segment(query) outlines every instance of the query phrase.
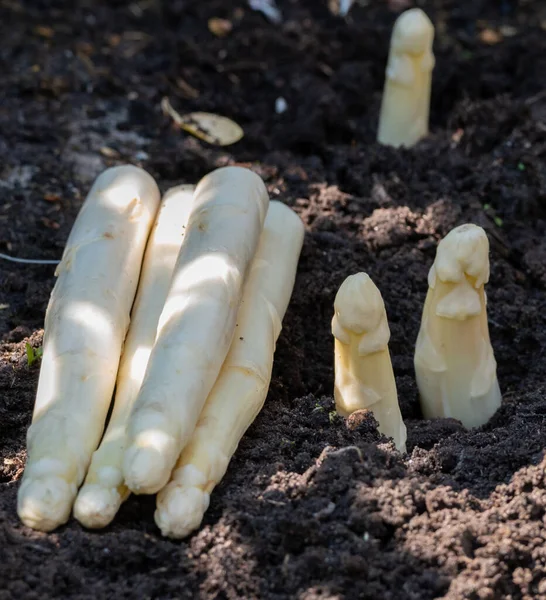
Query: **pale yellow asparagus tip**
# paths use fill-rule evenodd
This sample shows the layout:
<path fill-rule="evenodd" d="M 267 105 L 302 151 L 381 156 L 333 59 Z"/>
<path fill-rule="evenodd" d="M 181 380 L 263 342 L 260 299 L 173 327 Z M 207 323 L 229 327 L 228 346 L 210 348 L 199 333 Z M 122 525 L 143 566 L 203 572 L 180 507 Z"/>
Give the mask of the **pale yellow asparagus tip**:
<path fill-rule="evenodd" d="M 70 515 L 72 500 L 78 490 L 76 485 L 66 480 L 62 475 L 53 475 L 51 467 L 55 470 L 53 462 L 46 459 L 43 463 L 43 469 L 38 462 L 33 470 L 33 478 L 26 478 L 21 485 L 20 499 L 18 503 L 18 512 L 22 521 L 29 527 L 48 533 L 67 521 Z M 41 470 L 48 476 L 40 478 Z M 63 468 L 59 465 L 59 471 Z"/>
<path fill-rule="evenodd" d="M 432 51 L 434 28 L 426 14 L 420 8 L 413 8 L 403 13 L 396 21 L 392 35 L 379 123 L 378 141 L 384 145 L 412 147 L 428 133 L 432 72 L 435 61 Z"/>
<path fill-rule="evenodd" d="M 380 292 L 371 279 L 366 273 L 359 273 L 346 278 L 337 293 L 334 304 L 335 312 L 332 322 L 332 332 L 335 337 L 335 383 L 334 394 L 337 412 L 346 417 L 360 409 L 370 409 L 379 424 L 379 431 L 389 437 L 393 437 L 396 447 L 405 452 L 406 428 L 402 419 L 399 407 L 395 380 L 388 348 L 390 335 L 385 308 Z"/>
<path fill-rule="evenodd" d="M 480 426 L 487 422 L 499 407 L 502 399 L 496 375 L 496 363 L 489 336 L 484 285 L 489 279 L 489 245 L 487 237 L 482 228 L 472 224 L 466 224 L 454 229 L 439 243 L 435 260 L 428 277 L 429 288 L 423 312 L 421 326 L 417 341 L 414 361 L 422 408 L 425 418 L 450 417 L 460 420 L 466 428 Z"/>

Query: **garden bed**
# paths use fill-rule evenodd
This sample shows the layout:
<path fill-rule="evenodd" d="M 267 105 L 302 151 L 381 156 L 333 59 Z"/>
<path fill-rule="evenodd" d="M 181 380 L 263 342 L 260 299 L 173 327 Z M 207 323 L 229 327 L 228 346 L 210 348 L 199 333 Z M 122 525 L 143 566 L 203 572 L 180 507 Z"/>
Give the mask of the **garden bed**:
<path fill-rule="evenodd" d="M 301 215 L 307 230 L 294 292 L 277 348 L 272 386 L 264 409 L 242 441 L 222 484 L 216 489 L 201 529 L 182 543 L 162 539 L 153 521 L 154 498 L 131 497 L 108 530 L 87 532 L 74 521 L 48 535 L 21 526 L 15 512 L 16 491 L 25 461 L 25 438 L 35 395 L 39 361 L 29 367 L 24 345 L 40 346 L 45 308 L 54 282 L 52 265 L 31 266 L 0 262 L 0 559 L 0 600 L 43 598 L 211 598 L 422 600 L 437 598 L 485 600 L 546 598 L 546 493 L 544 449 L 546 445 L 546 6 L 540 0 L 433 0 L 421 4 L 437 27 L 430 137 L 410 151 L 379 147 L 375 138 L 390 33 L 398 7 L 373 0 L 354 7 L 346 20 L 332 16 L 323 0 L 279 0 L 284 22 L 275 26 L 241 0 L 98 2 L 0 0 L 0 251 L 28 258 L 59 258 L 74 218 L 95 176 L 109 165 L 131 162 L 150 170 L 164 190 L 177 183 L 193 182 L 217 166 L 234 163 L 252 167 L 265 179 L 272 198 L 283 200 Z M 470 221 L 485 227 L 491 243 L 491 280 L 487 287 L 490 330 L 505 402 L 487 426 L 467 433 L 456 420 L 422 421 L 413 371 L 413 352 L 437 241 L 455 225 Z M 399 455 L 369 419 L 343 421 L 333 413 L 333 341 L 330 328 L 335 292 L 347 274 L 368 271 L 383 294 L 391 328 L 391 350 L 402 412 L 408 428 L 408 455 Z M 227 149 L 209 146 L 176 129 L 159 107 L 164 95 L 179 111 L 206 110 L 231 117 L 245 129 L 244 140 Z M 233 30 L 217 38 L 206 25 L 210 17 L 228 18 Z M 278 98 L 286 100 L 287 110 L 277 115 Z"/>

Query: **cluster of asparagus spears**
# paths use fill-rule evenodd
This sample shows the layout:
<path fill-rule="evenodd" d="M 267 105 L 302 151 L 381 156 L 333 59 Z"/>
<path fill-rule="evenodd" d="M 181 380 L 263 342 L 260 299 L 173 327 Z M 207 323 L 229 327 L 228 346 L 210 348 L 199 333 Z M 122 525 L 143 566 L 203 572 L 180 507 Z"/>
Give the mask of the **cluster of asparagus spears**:
<path fill-rule="evenodd" d="M 501 404 L 501 395 L 496 375 L 496 364 L 489 338 L 484 287 L 489 277 L 488 241 L 485 232 L 478 226 L 467 224 L 454 229 L 440 242 L 435 262 L 429 273 L 429 287 L 416 346 L 414 363 L 423 415 L 427 418 L 450 417 L 458 419 L 468 428 L 484 424 Z M 393 438 L 398 449 L 405 452 L 406 430 L 399 408 L 395 381 L 388 348 L 390 333 L 381 293 L 366 273 L 359 273 L 350 277 L 342 284 L 336 297 L 332 331 L 335 338 L 335 399 L 338 412 L 345 417 L 359 409 L 372 411 L 382 433 Z M 378 142 L 395 147 L 412 147 L 428 133 L 432 72 L 435 61 L 432 51 L 434 27 L 422 9 L 414 8 L 402 13 L 395 23 L 392 35 L 379 123 Z"/>
<path fill-rule="evenodd" d="M 223 476 L 242 435 L 260 410 L 268 392 L 276 342 L 293 288 L 298 260 L 303 241 L 303 223 L 292 210 L 280 202 L 270 201 L 262 179 L 246 168 L 228 167 L 211 172 L 196 186 L 183 186 L 169 190 L 161 203 L 159 189 L 150 175 L 137 167 L 125 166 L 108 169 L 96 180 L 75 222 L 56 274 L 58 278 L 46 313 L 42 363 L 32 424 L 28 432 L 28 459 L 18 496 L 18 513 L 25 525 L 48 532 L 67 521 L 71 512 L 87 528 L 108 526 L 130 493 L 158 493 L 155 520 L 164 535 L 181 538 L 198 527 L 209 504 L 210 493 Z M 116 390 L 111 418 L 102 435 L 115 386 Z"/>
<path fill-rule="evenodd" d="M 428 274 L 428 290 L 415 350 L 414 363 L 422 410 L 425 418 L 450 417 L 460 420 L 465 427 L 470 428 L 485 424 L 499 407 L 502 399 L 496 375 L 496 363 L 489 336 L 484 286 L 489 280 L 489 243 L 484 230 L 477 225 L 465 224 L 454 229 L 439 243 L 435 260 Z M 335 313 L 332 323 L 332 331 L 335 338 L 335 400 L 338 413 L 346 417 L 357 410 L 370 410 L 378 422 L 380 431 L 393 439 L 398 449 L 405 452 L 406 430 L 399 408 L 396 386 L 388 348 L 390 334 L 384 304 L 379 290 L 366 273 L 358 273 L 347 278 L 340 287 L 335 300 Z"/>
<path fill-rule="evenodd" d="M 289 207 L 269 199 L 263 180 L 249 170 L 236 167 L 217 169 L 195 186 L 178 186 L 161 197 L 152 176 L 134 166 L 110 168 L 96 180 L 79 214 L 66 245 L 46 315 L 42 363 L 32 424 L 28 432 L 28 460 L 18 496 L 18 514 L 26 525 L 47 532 L 66 522 L 71 513 L 87 528 L 108 526 L 129 494 L 158 494 L 155 520 L 164 535 L 183 538 L 200 525 L 212 491 L 223 476 L 241 438 L 262 407 L 269 387 L 276 341 L 293 288 L 303 237 L 303 223 Z M 439 245 L 435 262 L 429 273 L 429 288 L 415 354 L 416 374 L 424 417 L 454 416 L 470 427 L 482 424 L 494 413 L 501 399 L 488 332 L 484 286 L 489 277 L 488 240 L 479 226 L 464 225 L 452 231 Z M 349 276 L 337 293 L 332 328 L 335 339 L 335 399 L 338 412 L 346 417 L 358 409 L 372 410 L 381 430 L 404 452 L 406 439 L 388 347 L 390 333 L 381 294 L 367 274 Z M 380 143 L 410 147 L 427 134 L 431 83 L 433 26 L 420 8 L 402 13 L 393 30 L 378 135 Z M 105 431 L 105 423 L 115 389 L 113 410 Z"/>

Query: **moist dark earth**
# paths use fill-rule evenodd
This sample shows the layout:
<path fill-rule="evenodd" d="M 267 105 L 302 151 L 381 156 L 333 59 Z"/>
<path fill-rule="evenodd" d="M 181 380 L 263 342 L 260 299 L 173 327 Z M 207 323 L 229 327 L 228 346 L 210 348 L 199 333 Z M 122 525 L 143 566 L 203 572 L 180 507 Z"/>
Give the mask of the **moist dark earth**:
<path fill-rule="evenodd" d="M 294 292 L 277 348 L 272 386 L 264 409 L 245 436 L 198 532 L 181 543 L 162 538 L 153 522 L 154 498 L 130 498 L 109 529 L 88 533 L 72 520 L 51 535 L 31 531 L 18 521 L 14 503 L 25 460 L 25 434 L 30 421 L 40 362 L 28 366 L 25 344 L 40 348 L 45 307 L 54 282 L 54 266 L 0 263 L 0 599 L 75 598 L 377 600 L 446 598 L 481 600 L 546 598 L 545 380 L 546 366 L 546 3 L 538 0 L 437 0 L 420 2 L 437 27 L 430 136 L 410 151 L 381 147 L 375 139 L 390 33 L 398 12 L 411 3 L 369 0 L 355 5 L 346 19 L 332 15 L 325 0 L 278 0 L 284 20 L 275 25 L 241 0 L 134 1 L 0 0 L 0 252 L 27 258 L 59 259 L 71 226 L 94 177 L 108 166 L 129 162 L 142 166 L 157 178 L 162 190 L 179 183 L 192 183 L 219 165 L 236 164 L 250 167 L 263 177 L 272 197 L 293 206 L 306 224 L 306 236 Z M 453 226 L 471 221 L 485 228 L 491 244 L 491 278 L 487 288 L 490 331 L 504 397 L 502 406 L 487 425 L 469 432 L 454 420 L 423 421 L 413 372 L 413 352 L 436 244 Z M 390 349 L 408 435 L 408 455 L 401 455 L 377 432 L 372 418 L 336 418 L 333 400 L 333 341 L 330 330 L 335 291 L 347 275 L 365 270 L 383 293 L 391 329 Z M 177 129 L 159 107 L 164 96 L 181 112 L 201 110 L 228 116 L 244 127 L 244 139 L 230 147 L 210 146 Z M 209 31 L 209 18 L 229 19 L 231 30 L 222 38 Z M 278 98 L 286 100 L 287 111 L 277 114 Z"/>

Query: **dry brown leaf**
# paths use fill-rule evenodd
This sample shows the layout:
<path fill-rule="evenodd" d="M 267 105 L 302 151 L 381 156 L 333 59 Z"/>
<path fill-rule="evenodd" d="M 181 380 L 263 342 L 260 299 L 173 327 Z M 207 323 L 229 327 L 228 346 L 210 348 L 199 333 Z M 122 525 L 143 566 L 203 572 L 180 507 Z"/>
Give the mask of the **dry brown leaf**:
<path fill-rule="evenodd" d="M 232 22 L 226 19 L 219 18 L 213 17 L 208 20 L 208 27 L 210 32 L 214 35 L 218 37 L 224 37 L 229 34 L 232 30 L 233 26 Z"/>
<path fill-rule="evenodd" d="M 200 112 L 196 112 L 184 115 L 180 115 L 171 105 L 169 100 L 166 96 L 162 101 L 161 106 L 164 113 L 170 116 L 173 120 L 180 128 L 194 136 L 212 145 L 226 146 L 238 142 L 244 135 L 243 129 L 235 122 L 225 117 L 211 113 Z"/>
<path fill-rule="evenodd" d="M 501 34 L 494 30 L 488 28 L 481 31 L 479 36 L 481 41 L 489 45 L 494 45 L 501 42 L 503 38 Z"/>
<path fill-rule="evenodd" d="M 49 39 L 53 38 L 55 34 L 54 30 L 50 27 L 48 26 L 38 25 L 33 30 L 35 34 L 39 36 L 44 38 Z"/>

